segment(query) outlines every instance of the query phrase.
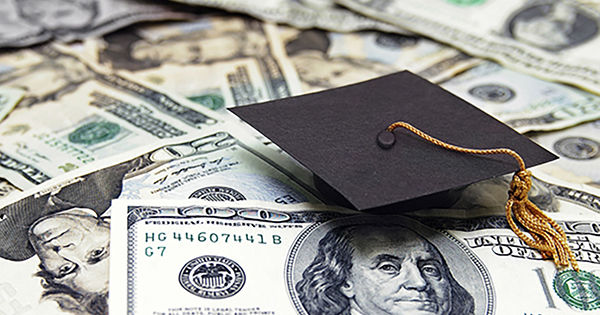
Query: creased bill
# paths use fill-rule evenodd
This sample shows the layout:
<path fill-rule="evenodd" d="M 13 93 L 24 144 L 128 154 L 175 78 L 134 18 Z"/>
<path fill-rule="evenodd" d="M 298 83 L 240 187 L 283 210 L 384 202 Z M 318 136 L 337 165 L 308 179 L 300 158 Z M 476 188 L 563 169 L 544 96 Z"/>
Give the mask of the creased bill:
<path fill-rule="evenodd" d="M 590 185 L 596 188 L 600 188 L 600 121 L 596 121 L 583 124 L 563 130 L 544 133 L 536 133 L 531 135 L 531 139 L 537 143 L 560 157 L 558 160 L 542 165 L 538 166 L 537 169 L 552 176 L 574 183 Z"/>
<path fill-rule="evenodd" d="M 147 21 L 190 18 L 191 15 L 176 11 L 172 6 L 136 0 L 81 0 L 77 1 L 51 0 L 38 1 L 34 0 L 0 0 L 0 12 L 2 16 L 0 23 L 0 47 L 23 47 L 41 43 L 54 38 L 63 41 L 81 40 L 87 37 L 101 35 L 138 22 Z"/>
<path fill-rule="evenodd" d="M 342 33 L 328 32 L 317 30 L 299 30 L 282 26 L 279 30 L 280 36 L 285 46 L 285 51 L 298 73 L 304 92 L 313 92 L 337 87 L 370 79 L 401 70 L 409 70 L 433 82 L 438 82 L 453 76 L 454 74 L 472 67 L 480 62 L 478 59 L 467 56 L 456 50 L 421 37 L 379 32 Z"/>
<path fill-rule="evenodd" d="M 108 224 L 111 212 L 109 208 L 112 198 L 170 198 L 223 201 L 261 200 L 279 203 L 320 202 L 309 182 L 310 173 L 293 165 L 279 153 L 272 150 L 247 135 L 247 131 L 238 132 L 233 128 L 225 127 L 217 131 L 205 131 L 193 139 L 179 143 L 173 143 L 129 158 L 113 157 L 113 164 L 99 169 L 83 168 L 44 183 L 18 197 L 0 200 L 0 268 L 2 272 L 2 288 L 11 291 L 12 304 L 5 304 L 0 300 L 0 311 L 9 311 L 12 305 L 19 305 L 19 311 L 26 310 L 39 314 L 61 314 L 74 312 L 78 314 L 108 314 L 106 296 L 108 292 L 110 247 Z M 38 246 L 38 236 L 45 239 L 44 243 L 53 247 Z"/>
<path fill-rule="evenodd" d="M 138 78 L 184 96 L 194 102 L 214 110 L 223 110 L 227 107 L 231 107 L 287 97 L 301 93 L 300 85 L 295 71 L 283 50 L 275 26 L 245 17 L 217 16 L 206 16 L 191 22 L 143 26 L 105 36 L 101 39 L 89 41 L 90 54 L 95 55 L 98 62 L 114 70 L 128 70 Z"/>
<path fill-rule="evenodd" d="M 442 83 L 441 86 L 507 124 L 520 132 L 563 129 L 583 122 L 598 119 L 600 115 L 600 97 L 568 86 L 546 81 L 524 74 L 516 72 L 490 62 L 486 62 L 481 65 L 458 75 Z"/>
<path fill-rule="evenodd" d="M 600 90 L 600 65 L 597 52 L 600 45 L 600 12 L 593 7 L 571 0 L 551 0 L 515 1 L 491 0 L 481 1 L 429 0 L 421 1 L 399 0 L 336 0 L 336 2 L 370 17 L 391 23 L 458 48 L 471 55 L 493 59 L 510 68 L 537 76 L 543 79 L 559 81 L 575 85 L 598 94 Z"/>
<path fill-rule="evenodd" d="M 0 174 L 22 189 L 30 188 L 59 175 L 114 155 L 148 146 L 158 147 L 196 133 L 200 130 L 210 128 L 224 118 L 218 114 L 172 94 L 168 94 L 144 83 L 140 83 L 126 74 L 116 74 L 100 70 L 61 50 L 45 46 L 40 52 L 44 56 L 38 64 L 10 72 L 0 79 L 7 86 L 29 87 L 23 101 L 29 104 L 15 110 L 0 126 Z M 39 80 L 57 78 L 42 89 L 36 89 Z"/>
<path fill-rule="evenodd" d="M 173 0 L 192 5 L 197 5 L 213 7 L 235 12 L 245 13 L 260 19 L 271 22 L 284 23 L 299 28 L 317 28 L 334 31 L 345 32 L 374 29 L 389 32 L 408 33 L 399 27 L 393 25 L 368 18 L 336 5 L 332 0 L 267 0 L 250 2 L 242 0 Z"/>

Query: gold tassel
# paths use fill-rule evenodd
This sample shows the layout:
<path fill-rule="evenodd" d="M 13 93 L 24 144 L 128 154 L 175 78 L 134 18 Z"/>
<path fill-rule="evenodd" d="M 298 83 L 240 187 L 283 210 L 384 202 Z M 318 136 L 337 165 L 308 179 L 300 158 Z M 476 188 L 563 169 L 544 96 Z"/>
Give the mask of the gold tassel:
<path fill-rule="evenodd" d="M 538 249 L 541 253 L 542 257 L 547 258 L 552 257 L 557 267 L 564 268 L 571 265 L 575 271 L 579 271 L 579 267 L 575 258 L 567 243 L 567 239 L 566 235 L 560 226 L 553 220 L 546 215 L 534 204 L 528 198 L 528 193 L 532 185 L 531 178 L 531 172 L 522 168 L 521 170 L 515 173 L 510 184 L 509 197 L 505 206 L 507 219 L 510 226 L 514 233 L 522 239 L 528 246 Z M 513 214 L 518 221 L 533 238 L 528 237 L 524 232 L 520 230 L 513 219 Z"/>
<path fill-rule="evenodd" d="M 506 148 L 488 149 L 472 149 L 452 145 L 432 137 L 411 125 L 405 122 L 396 122 L 387 127 L 387 131 L 390 132 L 399 127 L 405 128 L 422 138 L 445 149 L 464 153 L 481 155 L 502 154 L 510 155 L 518 162 L 520 170 L 515 173 L 510 184 L 509 197 L 505 206 L 507 220 L 513 232 L 529 246 L 540 251 L 543 258 L 553 258 L 554 262 L 559 269 L 565 268 L 571 265 L 574 270 L 578 272 L 579 268 L 576 260 L 568 244 L 566 235 L 560 226 L 553 220 L 547 216 L 534 204 L 528 198 L 528 193 L 532 185 L 531 172 L 526 169 L 523 159 L 515 151 Z M 513 219 L 516 218 L 520 225 L 524 228 L 525 232 L 520 229 Z M 531 237 L 524 233 L 529 233 Z"/>

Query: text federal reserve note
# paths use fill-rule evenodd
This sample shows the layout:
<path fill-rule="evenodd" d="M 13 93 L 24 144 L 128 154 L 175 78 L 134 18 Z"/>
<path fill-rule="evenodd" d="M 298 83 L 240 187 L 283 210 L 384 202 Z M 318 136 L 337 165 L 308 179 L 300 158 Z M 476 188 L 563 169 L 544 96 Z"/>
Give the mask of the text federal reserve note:
<path fill-rule="evenodd" d="M 527 246 L 511 231 L 503 215 L 462 209 L 426 210 L 408 217 L 395 214 L 377 215 L 307 204 L 285 205 L 258 203 L 221 204 L 187 201 L 158 201 L 125 200 L 114 202 L 111 237 L 111 312 L 122 314 L 186 314 L 190 313 L 253 314 L 369 314 L 372 309 L 382 309 L 387 314 L 522 314 L 579 314 L 580 309 L 592 310 L 598 306 L 598 290 L 566 290 L 561 286 L 566 282 L 576 284 L 573 274 L 558 274 L 555 265 Z M 560 212 L 550 214 L 565 230 L 582 269 L 598 274 L 600 262 L 595 244 L 600 240 L 600 235 L 595 229 L 597 213 L 590 210 L 599 197 L 593 195 L 587 204 L 560 198 Z M 591 280 L 580 285 L 597 287 L 597 278 Z M 171 299 L 163 299 L 164 292 L 170 292 Z"/>
<path fill-rule="evenodd" d="M 335 1 L 365 15 L 391 23 L 458 48 L 472 55 L 494 59 L 507 67 L 534 75 L 544 79 L 560 81 L 579 86 L 595 93 L 600 93 L 600 64 L 597 52 L 600 47 L 600 11 L 573 0 L 517 0 L 513 1 L 495 0 L 460 1 L 456 0 L 424 0 L 420 1 L 400 0 L 337 0 Z"/>

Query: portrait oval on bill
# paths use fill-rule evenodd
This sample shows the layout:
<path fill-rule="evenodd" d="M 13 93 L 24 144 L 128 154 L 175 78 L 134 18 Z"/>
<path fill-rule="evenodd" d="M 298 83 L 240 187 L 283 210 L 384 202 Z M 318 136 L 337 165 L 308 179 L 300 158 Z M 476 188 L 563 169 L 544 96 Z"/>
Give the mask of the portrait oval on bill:
<path fill-rule="evenodd" d="M 598 36 L 599 28 L 598 22 L 599 18 L 596 13 L 589 12 L 576 4 L 571 4 L 561 1 L 545 1 L 531 2 L 516 12 L 507 21 L 506 28 L 506 35 L 519 41 L 547 51 L 551 51 L 556 52 L 574 47 L 590 41 Z"/>
<path fill-rule="evenodd" d="M 312 315 L 358 315 L 385 314 L 389 315 L 412 314 L 448 315 L 469 314 L 493 314 L 494 291 L 487 271 L 479 259 L 461 242 L 449 234 L 433 230 L 411 219 L 401 216 L 378 217 L 366 215 L 361 215 L 315 224 L 303 232 L 296 240 L 290 252 L 286 268 L 287 285 L 293 303 L 299 314 Z"/>

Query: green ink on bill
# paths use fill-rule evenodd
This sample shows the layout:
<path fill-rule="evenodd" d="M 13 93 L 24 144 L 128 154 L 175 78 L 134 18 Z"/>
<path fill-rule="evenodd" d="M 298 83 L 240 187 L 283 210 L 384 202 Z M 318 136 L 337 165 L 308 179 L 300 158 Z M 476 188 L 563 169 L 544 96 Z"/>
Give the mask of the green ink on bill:
<path fill-rule="evenodd" d="M 121 128 L 118 124 L 110 122 L 91 122 L 78 128 L 70 134 L 69 133 L 68 139 L 73 143 L 91 145 L 106 141 L 112 139 L 119 133 Z"/>
<path fill-rule="evenodd" d="M 594 310 L 600 308 L 600 278 L 589 272 L 583 271 L 565 270 L 558 273 L 557 274 L 554 279 L 554 289 L 558 296 L 566 302 L 570 306 L 583 310 Z"/>
<path fill-rule="evenodd" d="M 487 0 L 446 0 L 450 3 L 461 6 L 465 6 L 478 5 L 483 3 Z"/>
<path fill-rule="evenodd" d="M 190 97 L 188 99 L 194 102 L 202 105 L 212 110 L 217 110 L 225 107 L 225 102 L 224 98 L 220 95 L 214 94 L 205 94 L 203 95 L 202 95 Z"/>

